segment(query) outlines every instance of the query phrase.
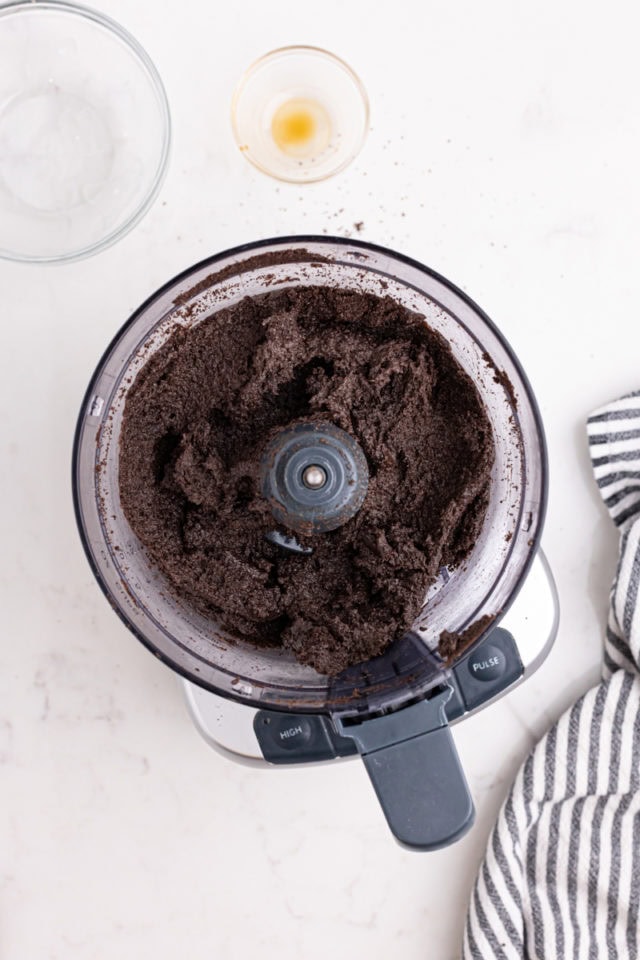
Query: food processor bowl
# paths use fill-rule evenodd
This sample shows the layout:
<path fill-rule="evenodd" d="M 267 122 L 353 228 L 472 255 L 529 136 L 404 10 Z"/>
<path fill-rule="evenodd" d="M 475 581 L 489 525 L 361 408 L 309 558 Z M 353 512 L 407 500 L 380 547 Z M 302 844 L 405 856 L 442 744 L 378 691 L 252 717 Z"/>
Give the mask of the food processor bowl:
<path fill-rule="evenodd" d="M 528 381 L 516 357 L 494 324 L 467 296 L 442 277 L 415 261 L 373 244 L 335 238 L 304 236 L 260 241 L 213 256 L 171 280 L 136 311 L 112 341 L 94 373 L 81 410 L 75 440 L 73 478 L 76 515 L 85 550 L 99 584 L 126 625 L 157 656 L 185 678 L 221 696 L 267 710 L 328 714 L 343 732 L 357 720 L 397 711 L 430 696 L 443 669 L 437 649 L 442 633 L 458 635 L 459 648 L 477 643 L 497 624 L 517 594 L 536 551 L 543 523 L 547 482 L 545 443 L 539 415 Z M 325 285 L 385 296 L 418 313 L 446 339 L 456 359 L 474 382 L 492 425 L 495 447 L 488 506 L 482 529 L 471 553 L 459 567 L 443 570 L 425 595 L 423 607 L 411 630 L 393 642 L 384 654 L 329 678 L 297 662 L 291 653 L 275 648 L 259 648 L 226 633 L 220 624 L 202 615 L 178 597 L 150 560 L 128 523 L 119 499 L 119 440 L 127 394 L 141 368 L 178 327 L 190 328 L 246 297 L 297 285 Z"/>

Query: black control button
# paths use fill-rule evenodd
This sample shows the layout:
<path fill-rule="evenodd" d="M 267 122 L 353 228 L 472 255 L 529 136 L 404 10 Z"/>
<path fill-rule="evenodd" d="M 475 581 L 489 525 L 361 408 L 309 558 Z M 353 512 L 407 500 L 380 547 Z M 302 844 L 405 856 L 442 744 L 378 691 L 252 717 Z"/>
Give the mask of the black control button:
<path fill-rule="evenodd" d="M 268 761 L 275 764 L 286 764 L 312 762 L 335 759 L 337 752 L 331 738 L 327 720 L 319 715 L 303 715 L 266 710 L 259 710 L 255 716 L 253 726 L 263 757 Z"/>
<path fill-rule="evenodd" d="M 483 646 L 479 651 L 472 653 L 467 662 L 469 671 L 474 678 L 481 681 L 491 681 L 501 677 L 507 667 L 507 658 L 505 654 L 499 647 L 489 644 Z"/>
<path fill-rule="evenodd" d="M 311 741 L 313 734 L 311 723 L 306 717 L 289 716 L 284 719 L 277 719 L 271 722 L 271 735 L 283 749 L 292 751 L 303 748 Z"/>
<path fill-rule="evenodd" d="M 478 647 L 473 649 L 462 661 L 454 666 L 453 672 L 467 709 L 472 710 L 493 698 L 517 681 L 523 675 L 523 667 L 514 638 L 506 629 L 496 627 Z"/>

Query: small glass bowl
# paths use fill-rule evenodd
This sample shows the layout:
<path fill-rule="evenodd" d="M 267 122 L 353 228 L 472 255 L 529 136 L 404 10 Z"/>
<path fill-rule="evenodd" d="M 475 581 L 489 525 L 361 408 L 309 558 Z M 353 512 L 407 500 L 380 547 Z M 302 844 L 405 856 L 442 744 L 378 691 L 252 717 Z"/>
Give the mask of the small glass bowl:
<path fill-rule="evenodd" d="M 244 156 L 260 170 L 280 180 L 299 183 L 322 180 L 343 170 L 355 157 L 362 147 L 369 126 L 369 105 L 366 92 L 359 78 L 344 61 L 325 50 L 309 46 L 289 46 L 272 51 L 255 62 L 242 77 L 234 93 L 232 104 L 232 127 L 237 144 Z"/>
<path fill-rule="evenodd" d="M 95 11 L 64 0 L 40 0 L 36 3 L 23 1 L 0 6 L 0 258 L 32 262 L 67 261 L 91 255 L 117 241 L 144 216 L 158 193 L 167 165 L 170 140 L 170 118 L 166 95 L 157 71 L 141 45 L 119 25 Z"/>

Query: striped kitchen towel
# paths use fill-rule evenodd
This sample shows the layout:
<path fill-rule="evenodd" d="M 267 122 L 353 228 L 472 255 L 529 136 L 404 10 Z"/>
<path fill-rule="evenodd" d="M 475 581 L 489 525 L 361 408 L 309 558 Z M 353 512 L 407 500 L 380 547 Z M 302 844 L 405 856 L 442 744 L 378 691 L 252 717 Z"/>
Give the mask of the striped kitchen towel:
<path fill-rule="evenodd" d="M 548 732 L 531 752 L 511 789 L 491 835 L 469 906 L 463 945 L 463 960 L 636 960 L 640 953 L 640 609 L 638 598 L 640 579 L 640 395 L 638 391 L 596 411 L 588 420 L 588 439 L 595 478 L 607 509 L 620 532 L 620 551 L 605 637 L 602 682 L 579 699 Z"/>

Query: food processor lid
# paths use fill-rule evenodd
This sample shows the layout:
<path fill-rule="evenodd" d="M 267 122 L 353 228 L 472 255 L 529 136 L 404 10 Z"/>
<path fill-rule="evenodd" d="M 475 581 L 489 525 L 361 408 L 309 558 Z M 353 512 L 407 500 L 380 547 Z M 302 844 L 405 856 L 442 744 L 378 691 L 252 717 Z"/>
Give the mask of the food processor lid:
<path fill-rule="evenodd" d="M 305 236 L 278 238 L 236 248 L 200 263 L 169 282 L 137 310 L 108 347 L 89 385 L 76 430 L 73 467 L 74 501 L 82 541 L 99 584 L 124 622 L 157 656 L 188 679 L 223 696 L 262 707 L 293 711 L 365 714 L 406 704 L 432 687 L 443 670 L 437 650 L 441 634 L 454 634 L 469 646 L 499 620 L 515 596 L 533 558 L 541 532 L 547 492 L 546 452 L 540 417 L 529 383 L 513 352 L 492 322 L 467 296 L 442 277 L 413 260 L 372 244 L 337 238 Z M 418 313 L 447 340 L 455 357 L 475 382 L 491 422 L 496 448 L 487 515 L 473 551 L 458 569 L 444 569 L 428 591 L 422 611 L 410 630 L 381 656 L 329 678 L 297 663 L 289 653 L 276 649 L 258 649 L 232 636 L 177 598 L 149 560 L 127 522 L 119 501 L 118 468 L 119 435 L 127 393 L 141 367 L 178 327 L 188 328 L 244 298 L 298 284 L 335 286 L 389 296 Z"/>

